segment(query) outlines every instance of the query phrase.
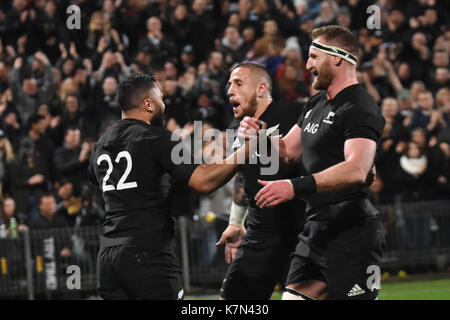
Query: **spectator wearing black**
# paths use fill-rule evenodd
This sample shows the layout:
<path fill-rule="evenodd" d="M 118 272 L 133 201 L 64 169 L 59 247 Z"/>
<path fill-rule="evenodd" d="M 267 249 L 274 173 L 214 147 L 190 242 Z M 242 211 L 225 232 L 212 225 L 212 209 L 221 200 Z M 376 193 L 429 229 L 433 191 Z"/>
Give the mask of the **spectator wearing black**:
<path fill-rule="evenodd" d="M 178 79 L 179 75 L 178 70 L 178 68 L 175 61 L 174 60 L 170 60 L 165 62 L 164 67 L 165 79 Z"/>
<path fill-rule="evenodd" d="M 425 192 L 420 196 L 427 200 L 439 199 L 443 198 L 447 200 L 448 196 L 445 192 L 447 182 L 442 180 L 440 176 L 445 176 L 446 170 L 445 162 L 446 160 L 445 155 L 440 148 L 439 144 L 437 144 L 434 136 L 428 137 L 425 129 L 417 128 L 411 131 L 411 141 L 417 144 L 422 152 L 427 158 L 427 168 L 424 175 L 427 186 Z"/>
<path fill-rule="evenodd" d="M 111 76 L 107 76 L 103 81 L 101 86 L 98 84 L 92 102 L 96 109 L 98 118 L 97 120 L 99 125 L 98 129 L 100 133 L 104 132 L 110 125 L 121 117 L 121 114 L 118 101 L 115 93 L 118 85 L 116 77 Z"/>
<path fill-rule="evenodd" d="M 64 134 L 67 128 L 72 127 L 77 127 L 81 129 L 85 136 L 86 136 L 94 140 L 97 136 L 97 129 L 92 121 L 88 121 L 87 118 L 80 108 L 80 101 L 77 95 L 73 94 L 68 94 L 65 99 L 62 108 L 62 113 L 59 117 L 58 125 L 54 128 L 50 129 L 49 132 L 53 140 L 55 146 L 59 146 L 62 145 L 64 138 Z"/>
<path fill-rule="evenodd" d="M 3 184 L 4 178 L 7 174 L 7 170 L 10 164 L 14 161 L 15 155 L 11 144 L 7 137 L 2 129 L 0 129 L 0 191 L 3 190 Z"/>
<path fill-rule="evenodd" d="M 141 47 L 143 48 L 139 48 L 134 60 L 131 65 L 131 69 L 132 69 L 134 73 L 152 74 L 153 68 L 151 67 L 152 57 L 152 53 L 149 47 Z"/>
<path fill-rule="evenodd" d="M 192 111 L 191 120 L 194 121 L 202 121 L 207 123 L 214 128 L 221 130 L 225 130 L 231 121 L 231 115 L 225 108 L 222 102 L 215 100 L 211 91 L 201 91 L 195 103 L 195 107 Z"/>
<path fill-rule="evenodd" d="M 79 90 L 80 108 L 82 112 L 88 112 L 92 113 L 92 106 L 86 103 L 90 101 L 91 97 L 94 93 L 94 89 L 96 81 L 92 76 L 92 65 L 89 59 L 85 59 L 82 63 L 78 62 L 75 64 L 73 74 L 73 79 L 78 86 Z"/>
<path fill-rule="evenodd" d="M 22 126 L 17 111 L 11 103 L 1 102 L 1 104 L 9 105 L 5 109 L 1 115 L 1 123 L 0 125 L 3 129 L 6 135 L 9 139 L 14 150 L 18 150 L 19 148 L 20 141 L 22 134 Z M 2 101 L 5 96 L 5 94 L 2 98 Z"/>
<path fill-rule="evenodd" d="M 35 156 L 38 151 L 32 139 L 28 137 L 22 139 L 18 155 L 12 163 L 8 166 L 7 173 L 4 180 L 4 192 L 10 194 L 16 202 L 18 211 L 25 213 L 30 220 L 37 214 L 37 200 L 41 194 L 47 191 L 47 186 L 48 176 L 47 165 L 41 157 Z"/>
<path fill-rule="evenodd" d="M 195 50 L 195 64 L 198 65 L 202 61 L 206 60 L 207 54 L 213 47 L 215 38 L 217 33 L 214 12 L 209 11 L 208 9 L 206 0 L 194 0 L 192 3 L 192 12 L 190 16 L 190 28 L 188 36 Z"/>
<path fill-rule="evenodd" d="M 38 86 L 37 80 L 29 76 L 22 81 L 21 80 L 20 70 L 23 65 L 23 58 L 20 57 L 16 58 L 9 80 L 12 92 L 12 94 L 16 107 L 25 123 L 27 122 L 29 117 L 35 112 L 34 107 L 38 101 L 47 101 L 51 95 L 51 91 L 53 90 L 54 80 L 52 70 L 48 60 L 45 55 L 36 53 L 34 58 L 40 60 L 46 65 L 45 72 L 40 88 Z"/>
<path fill-rule="evenodd" d="M 75 194 L 79 193 L 83 185 L 88 183 L 87 176 L 87 169 L 90 155 L 94 144 L 90 141 L 81 142 L 81 133 L 79 128 L 75 127 L 70 127 L 65 130 L 64 142 L 63 146 L 59 148 L 55 151 L 54 162 L 58 181 L 68 181 L 72 183 L 75 188 Z"/>
<path fill-rule="evenodd" d="M 429 200 L 429 194 L 427 180 L 427 169 L 429 166 L 429 161 L 417 143 L 410 141 L 407 146 L 404 154 L 400 158 L 400 163 L 398 177 L 402 184 L 402 201 L 405 202 L 420 201 Z M 426 248 L 430 245 L 430 212 L 422 212 L 421 216 L 413 215 L 409 216 L 407 220 L 409 229 L 408 244 L 411 249 Z"/>
<path fill-rule="evenodd" d="M 15 218 L 17 222 L 18 231 L 23 231 L 28 230 L 27 224 L 27 220 L 26 215 L 16 210 L 16 204 L 13 198 L 9 196 L 5 196 L 1 201 L 0 216 L 0 225 L 5 224 L 9 234 L 10 234 L 10 223 L 12 218 Z"/>
<path fill-rule="evenodd" d="M 165 61 L 176 56 L 177 50 L 176 43 L 172 40 L 170 36 L 162 32 L 162 24 L 160 19 L 154 15 L 148 19 L 146 24 L 147 30 L 147 35 L 140 40 L 139 45 L 140 49 L 148 47 L 151 53 L 152 57 L 152 66 L 163 65 Z"/>
<path fill-rule="evenodd" d="M 111 23 L 103 11 L 96 11 L 91 15 L 89 26 L 89 30 L 86 41 L 86 46 L 91 53 L 95 53 L 100 43 L 101 42 L 104 47 L 103 51 L 105 50 L 109 50 L 113 52 L 121 52 L 124 50 L 124 46 L 121 41 L 119 33 L 111 27 Z"/>
<path fill-rule="evenodd" d="M 406 17 L 404 13 L 401 8 L 393 8 L 388 14 L 386 26 L 383 29 L 383 41 L 389 43 L 406 43 L 410 35 L 408 29 L 408 25 Z"/>
<path fill-rule="evenodd" d="M 56 4 L 54 0 L 50 0 L 45 2 L 44 8 L 42 12 L 38 12 L 36 27 L 37 27 L 34 32 L 40 44 L 41 49 L 47 56 L 52 63 L 52 64 L 56 63 L 60 53 L 58 46 L 61 40 L 65 40 L 61 36 L 64 30 L 61 25 L 60 20 L 58 16 Z"/>
<path fill-rule="evenodd" d="M 93 73 L 93 77 L 95 78 L 97 82 L 102 82 L 107 77 L 111 76 L 121 81 L 128 76 L 131 72 L 131 68 L 126 65 L 123 55 L 119 52 L 112 53 L 108 51 L 103 54 L 101 63 L 99 69 Z"/>
<path fill-rule="evenodd" d="M 60 186 L 57 190 L 55 198 L 57 206 L 56 207 L 56 214 L 65 218 L 70 227 L 74 227 L 76 220 L 82 209 L 82 205 L 81 198 L 74 195 L 74 187 L 72 182 L 63 180 Z"/>
<path fill-rule="evenodd" d="M 180 64 L 178 69 L 182 71 L 183 72 L 187 71 L 188 69 L 194 66 L 195 62 L 195 60 L 194 49 L 192 45 L 188 44 L 183 47 L 180 57 Z"/>
<path fill-rule="evenodd" d="M 424 91 L 418 93 L 418 104 L 419 108 L 414 111 L 409 128 L 412 129 L 419 127 L 423 129 L 426 129 L 429 134 L 434 135 L 438 134 L 442 127 L 446 125 L 442 117 L 442 113 L 435 109 L 434 104 L 434 97 L 430 91 Z"/>
<path fill-rule="evenodd" d="M 45 174 L 51 181 L 53 178 L 53 173 L 52 169 L 53 165 L 53 159 L 54 145 L 51 140 L 48 136 L 46 132 L 48 127 L 48 123 L 45 117 L 44 117 L 36 113 L 29 118 L 27 125 L 27 133 L 22 140 L 25 139 L 26 140 L 31 139 L 35 148 L 35 157 L 41 160 L 44 165 L 45 163 Z"/>
<path fill-rule="evenodd" d="M 250 47 L 245 44 L 239 32 L 238 28 L 232 26 L 228 26 L 225 30 L 224 36 L 221 41 L 221 47 L 220 51 L 222 52 L 224 58 L 225 64 L 228 68 L 232 66 L 235 63 L 241 62 L 245 59 L 246 55 L 250 48 Z"/>
<path fill-rule="evenodd" d="M 167 129 L 170 131 L 177 129 L 185 125 L 189 118 L 187 107 L 186 100 L 183 96 L 181 90 L 178 86 L 177 81 L 169 78 L 164 83 L 163 91 L 164 95 L 163 100 L 166 106 L 164 114 Z"/>
<path fill-rule="evenodd" d="M 196 82 L 195 87 L 196 92 L 200 92 L 211 91 L 216 97 L 222 101 L 225 101 L 225 90 L 223 90 L 227 81 L 227 75 L 225 72 L 223 62 L 224 64 L 222 52 L 218 51 L 214 51 L 210 53 L 208 60 L 207 70 L 197 78 Z"/>
<path fill-rule="evenodd" d="M 185 45 L 188 39 L 188 35 L 190 28 L 190 20 L 188 14 L 188 9 L 184 3 L 177 4 L 173 13 L 167 22 L 167 27 L 169 34 L 173 35 L 173 39 L 178 45 L 178 49 L 182 49 L 182 45 Z M 177 51 L 178 55 L 180 54 L 180 51 Z"/>
<path fill-rule="evenodd" d="M 6 33 L 6 38 L 1 38 L 4 40 L 4 44 L 14 44 L 15 40 L 21 36 L 26 33 L 26 25 L 28 17 L 28 10 L 26 10 L 27 4 L 25 0 L 13 0 L 11 9 L 7 13 L 6 19 L 5 23 L 7 32 Z"/>
<path fill-rule="evenodd" d="M 56 213 L 56 205 L 55 196 L 50 193 L 46 193 L 41 196 L 39 202 L 39 213 L 30 223 L 30 229 L 43 229 L 66 228 L 70 226 L 64 217 Z M 63 243 L 58 241 L 57 249 L 60 256 L 66 258 L 71 256 L 71 251 L 69 248 L 69 239 L 64 236 Z"/>

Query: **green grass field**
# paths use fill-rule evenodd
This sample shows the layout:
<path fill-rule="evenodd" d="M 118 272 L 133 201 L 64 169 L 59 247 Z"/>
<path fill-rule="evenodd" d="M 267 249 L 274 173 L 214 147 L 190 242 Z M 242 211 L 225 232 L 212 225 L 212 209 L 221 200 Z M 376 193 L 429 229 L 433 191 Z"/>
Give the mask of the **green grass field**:
<path fill-rule="evenodd" d="M 448 279 L 416 281 L 406 281 L 382 283 L 379 298 L 379 300 L 450 300 L 450 278 Z M 218 297 L 210 296 L 187 296 L 186 300 L 214 300 Z M 272 300 L 281 300 L 281 292 L 275 292 L 272 296 Z"/>
<path fill-rule="evenodd" d="M 439 280 L 413 281 L 390 282 L 381 284 L 381 288 L 379 296 L 379 300 L 450 300 L 450 279 L 441 279 Z M 277 300 L 281 299 L 281 293 L 275 292 L 272 297 L 273 300 Z"/>

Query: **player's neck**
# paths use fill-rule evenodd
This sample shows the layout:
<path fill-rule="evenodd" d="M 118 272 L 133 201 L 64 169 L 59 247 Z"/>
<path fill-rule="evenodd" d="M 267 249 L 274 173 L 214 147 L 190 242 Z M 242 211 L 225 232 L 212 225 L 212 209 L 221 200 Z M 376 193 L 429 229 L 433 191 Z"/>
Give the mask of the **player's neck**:
<path fill-rule="evenodd" d="M 262 99 L 258 101 L 258 105 L 255 112 L 254 117 L 258 119 L 266 110 L 268 108 L 272 101 L 272 97 L 267 97 L 269 98 Z"/>
<path fill-rule="evenodd" d="M 149 124 L 151 124 L 151 119 L 149 122 L 148 116 L 141 113 L 137 113 L 129 112 L 130 111 L 126 112 L 128 113 L 122 112 L 122 119 L 135 119 L 143 121 Z"/>
<path fill-rule="evenodd" d="M 347 87 L 356 84 L 358 84 L 358 82 L 355 70 L 349 69 L 351 70 L 345 70 L 344 68 L 344 70 L 337 72 L 327 90 L 327 97 L 329 100 L 334 98 L 338 93 Z"/>

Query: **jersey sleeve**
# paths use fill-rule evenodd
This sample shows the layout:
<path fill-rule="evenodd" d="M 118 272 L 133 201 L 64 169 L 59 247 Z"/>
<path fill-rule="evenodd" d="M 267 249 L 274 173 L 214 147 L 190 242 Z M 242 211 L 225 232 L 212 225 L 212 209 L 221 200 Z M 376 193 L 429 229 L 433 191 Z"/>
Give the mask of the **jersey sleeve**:
<path fill-rule="evenodd" d="M 357 105 L 353 105 L 348 108 L 344 114 L 344 120 L 343 120 L 345 140 L 356 138 L 364 138 L 372 140 L 377 142 L 381 136 L 385 123 L 385 119 L 382 117 L 381 113 L 376 105 L 371 109 L 363 107 Z"/>
<path fill-rule="evenodd" d="M 94 152 L 92 152 L 90 158 L 89 165 L 87 170 L 88 176 L 88 180 L 89 178 L 90 183 L 96 186 L 98 186 L 99 185 L 95 175 L 94 168 Z"/>
<path fill-rule="evenodd" d="M 303 109 L 302 113 L 301 111 L 299 118 L 298 116 L 297 124 L 301 129 L 303 121 L 304 120 L 305 114 L 307 111 L 308 103 Z"/>
<path fill-rule="evenodd" d="M 173 141 L 167 136 L 161 141 L 162 151 L 162 155 L 159 160 L 160 163 L 166 172 L 170 174 L 172 178 L 174 178 L 176 182 L 183 185 L 187 185 L 189 181 L 191 176 L 198 165 L 194 163 L 194 159 L 192 155 L 184 148 L 183 149 L 180 141 Z"/>

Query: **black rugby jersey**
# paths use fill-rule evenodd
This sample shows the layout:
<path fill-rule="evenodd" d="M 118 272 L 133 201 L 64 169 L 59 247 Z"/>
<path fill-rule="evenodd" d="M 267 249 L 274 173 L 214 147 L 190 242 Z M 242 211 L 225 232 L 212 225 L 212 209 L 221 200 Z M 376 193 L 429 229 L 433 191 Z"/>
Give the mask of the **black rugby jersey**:
<path fill-rule="evenodd" d="M 118 121 L 96 142 L 91 158 L 89 168 L 89 177 L 91 182 L 99 186 L 102 192 L 106 211 L 101 239 L 101 247 L 128 244 L 135 245 L 141 247 L 158 247 L 173 236 L 174 230 L 174 219 L 170 212 L 171 183 L 168 183 L 167 173 L 171 176 L 176 184 L 187 184 L 197 165 L 193 164 L 186 164 L 176 165 L 172 162 L 171 155 L 172 150 L 179 141 L 171 141 L 171 133 L 163 128 L 152 126 L 143 121 L 135 119 L 123 119 Z"/>
<path fill-rule="evenodd" d="M 345 160 L 344 151 L 344 144 L 346 140 L 354 138 L 367 138 L 377 142 L 381 135 L 385 122 L 380 109 L 374 100 L 361 84 L 355 84 L 342 89 L 333 99 L 328 100 L 326 90 L 311 97 L 297 123 L 301 130 L 302 149 L 304 165 L 308 174 L 317 173 Z M 356 186 L 345 190 L 334 192 L 305 194 L 301 196 L 306 200 L 308 216 L 314 215 L 314 210 L 323 206 L 347 200 L 367 197 L 367 186 Z"/>
<path fill-rule="evenodd" d="M 289 167 L 280 165 L 279 169 L 275 175 L 261 175 L 261 167 L 269 167 L 271 164 L 261 164 L 258 160 L 256 164 L 248 164 L 242 165 L 239 170 L 244 183 L 244 188 L 247 198 L 248 208 L 247 227 L 252 230 L 266 232 L 277 232 L 296 233 L 300 232 L 304 222 L 305 214 L 305 203 L 298 198 L 271 208 L 266 208 L 262 209 L 257 206 L 254 198 L 262 187 L 257 180 L 266 180 L 270 181 L 297 177 L 303 174 L 302 167 L 297 164 Z M 267 128 L 277 128 L 279 134 L 283 137 L 288 133 L 302 112 L 304 105 L 299 103 L 283 102 L 272 102 L 259 119 L 267 123 Z M 233 121 L 230 127 L 235 128 L 237 123 Z M 249 157 L 255 157 L 254 154 Z"/>

